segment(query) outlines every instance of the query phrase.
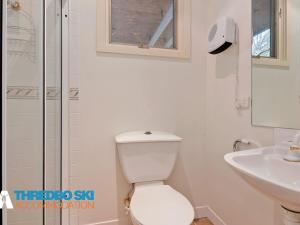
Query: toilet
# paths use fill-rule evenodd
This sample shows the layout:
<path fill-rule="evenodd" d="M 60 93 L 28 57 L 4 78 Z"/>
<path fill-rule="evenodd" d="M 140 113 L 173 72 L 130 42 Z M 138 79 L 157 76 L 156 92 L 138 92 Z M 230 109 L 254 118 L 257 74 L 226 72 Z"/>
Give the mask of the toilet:
<path fill-rule="evenodd" d="M 127 181 L 134 185 L 134 191 L 130 203 L 130 217 L 134 225 L 191 225 L 194 219 L 194 208 L 187 198 L 170 186 L 164 184 L 172 172 L 175 164 L 182 138 L 166 132 L 154 131 L 138 131 L 134 132 L 129 132 L 118 135 L 115 139 L 122 169 Z"/>

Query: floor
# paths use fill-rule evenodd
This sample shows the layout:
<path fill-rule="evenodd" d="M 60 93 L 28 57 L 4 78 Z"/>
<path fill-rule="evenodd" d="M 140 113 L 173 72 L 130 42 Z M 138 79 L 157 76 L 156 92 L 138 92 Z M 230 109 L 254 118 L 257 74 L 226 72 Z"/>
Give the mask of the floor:
<path fill-rule="evenodd" d="M 211 223 L 209 219 L 205 218 L 202 219 L 199 219 L 195 220 L 193 224 L 191 225 L 213 225 L 212 221 Z"/>

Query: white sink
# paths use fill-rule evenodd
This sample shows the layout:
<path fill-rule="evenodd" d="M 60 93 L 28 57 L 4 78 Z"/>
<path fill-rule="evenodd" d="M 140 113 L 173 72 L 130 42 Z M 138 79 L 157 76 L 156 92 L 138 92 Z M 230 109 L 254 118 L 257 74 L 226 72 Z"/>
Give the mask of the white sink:
<path fill-rule="evenodd" d="M 242 178 L 254 187 L 263 193 L 272 198 L 284 207 L 295 212 L 300 212 L 300 163 L 285 161 L 283 158 L 287 151 L 287 146 L 271 146 L 273 147 L 268 147 L 226 154 L 224 158 Z"/>

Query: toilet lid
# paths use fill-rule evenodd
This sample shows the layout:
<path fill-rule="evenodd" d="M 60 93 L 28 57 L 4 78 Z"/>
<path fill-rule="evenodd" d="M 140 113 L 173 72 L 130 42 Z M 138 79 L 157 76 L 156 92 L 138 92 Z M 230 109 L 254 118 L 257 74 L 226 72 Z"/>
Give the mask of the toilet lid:
<path fill-rule="evenodd" d="M 132 198 L 130 206 L 131 214 L 137 221 L 143 225 L 190 225 L 194 218 L 194 210 L 190 202 L 181 194 L 169 186 L 167 185 L 156 185 L 158 186 L 140 187 L 136 189 Z"/>

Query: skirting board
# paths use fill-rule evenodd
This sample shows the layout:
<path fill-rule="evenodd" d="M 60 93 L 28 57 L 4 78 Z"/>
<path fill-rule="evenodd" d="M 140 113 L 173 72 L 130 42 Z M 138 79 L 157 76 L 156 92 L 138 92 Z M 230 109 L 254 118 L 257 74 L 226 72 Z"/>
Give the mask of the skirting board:
<path fill-rule="evenodd" d="M 195 217 L 200 219 L 201 218 L 205 218 L 205 217 L 209 219 L 214 225 L 226 225 L 226 224 L 212 209 L 208 206 L 203 206 L 199 207 L 196 207 L 195 210 Z"/>
<path fill-rule="evenodd" d="M 119 225 L 119 220 L 115 219 L 117 220 L 113 220 L 101 222 L 94 223 L 88 224 L 85 225 Z"/>

